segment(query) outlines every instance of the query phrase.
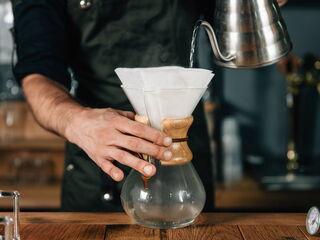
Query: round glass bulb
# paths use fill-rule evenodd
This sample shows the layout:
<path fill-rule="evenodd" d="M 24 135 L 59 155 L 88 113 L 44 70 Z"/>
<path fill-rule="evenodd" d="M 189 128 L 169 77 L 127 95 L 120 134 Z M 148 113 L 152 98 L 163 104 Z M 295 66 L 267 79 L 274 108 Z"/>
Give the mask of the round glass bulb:
<path fill-rule="evenodd" d="M 191 162 L 183 165 L 171 166 L 160 165 L 158 160 L 156 175 L 146 181 L 138 171 L 132 170 L 126 179 L 121 192 L 121 200 L 125 211 L 135 222 L 146 227 L 159 228 L 163 229 L 184 227 L 190 225 L 201 212 L 204 206 L 206 197 L 203 185 Z"/>

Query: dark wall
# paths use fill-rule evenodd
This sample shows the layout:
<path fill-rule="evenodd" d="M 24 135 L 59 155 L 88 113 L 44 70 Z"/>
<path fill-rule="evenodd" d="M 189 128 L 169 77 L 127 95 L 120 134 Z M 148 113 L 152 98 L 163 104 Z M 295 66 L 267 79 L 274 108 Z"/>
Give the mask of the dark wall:
<path fill-rule="evenodd" d="M 222 91 L 225 112 L 236 117 L 241 125 L 241 133 L 245 149 L 248 154 L 278 157 L 280 158 L 285 156 L 286 152 L 288 133 L 286 99 L 286 83 L 285 79 L 277 70 L 275 66 L 271 66 L 257 70 L 235 70 L 223 69 L 224 75 Z M 320 5 L 308 4 L 305 0 L 303 6 L 295 1 L 289 0 L 290 4 L 282 9 L 283 15 L 287 24 L 294 46 L 293 53 L 301 57 L 305 54 L 310 52 L 320 56 L 320 33 L 319 29 L 320 17 Z M 318 147 L 320 143 L 320 99 L 318 94 L 314 91 L 308 91 L 303 93 L 302 104 L 300 108 L 300 120 L 301 125 L 300 134 L 300 140 L 303 144 L 302 149 L 303 154 L 314 159 L 320 158 L 320 148 Z"/>

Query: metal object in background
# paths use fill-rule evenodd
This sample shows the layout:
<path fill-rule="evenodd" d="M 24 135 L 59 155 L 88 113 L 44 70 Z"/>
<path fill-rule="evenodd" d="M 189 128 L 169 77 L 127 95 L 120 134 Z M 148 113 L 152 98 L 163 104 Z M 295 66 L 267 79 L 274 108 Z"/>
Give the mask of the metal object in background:
<path fill-rule="evenodd" d="M 13 240 L 13 232 L 12 228 L 13 222 L 12 218 L 8 217 L 0 217 L 0 225 L 4 225 L 4 234 L 2 235 L 0 235 L 0 240 Z"/>
<path fill-rule="evenodd" d="M 11 182 L 22 185 L 27 184 L 31 184 L 44 185 L 49 184 L 55 181 L 54 170 L 54 162 L 50 159 L 46 157 L 31 158 L 17 157 L 9 161 L 9 169 L 10 174 L 7 174 L 7 178 L 9 178 Z"/>
<path fill-rule="evenodd" d="M 286 74 L 288 90 L 287 91 L 287 106 L 290 111 L 289 122 L 289 139 L 287 155 L 287 166 L 288 172 L 293 172 L 299 168 L 299 155 L 296 148 L 297 136 L 296 137 L 297 129 L 297 118 L 298 112 L 297 106 L 300 93 L 303 86 L 308 86 L 316 89 L 320 95 L 320 58 L 318 59 L 312 55 L 307 55 L 303 61 L 303 68 L 305 69 L 302 73 L 298 73 L 297 69 L 290 73 Z M 302 60 L 298 59 L 296 64 L 301 64 Z M 293 68 L 293 66 L 289 66 L 289 68 Z"/>
<path fill-rule="evenodd" d="M 309 211 L 308 212 L 306 220 L 306 227 L 307 231 L 310 235 L 314 235 L 318 232 L 320 225 L 320 213 L 318 208 L 316 207 L 311 207 Z"/>
<path fill-rule="evenodd" d="M 45 186 L 50 185 L 55 183 L 59 180 L 57 176 L 55 171 L 56 165 L 54 160 L 47 154 L 36 156 L 33 154 L 28 154 L 19 152 L 2 159 L 1 165 L 0 184 L 12 184 L 21 186 L 30 185 L 40 185 Z M 68 164 L 67 171 L 70 167 Z"/>
<path fill-rule="evenodd" d="M 12 198 L 13 202 L 13 219 L 9 217 L 4 217 L 0 218 L 0 221 L 4 224 L 6 228 L 5 232 L 5 236 L 2 236 L 2 239 L 7 240 L 20 240 L 19 229 L 19 215 L 20 211 L 19 202 L 20 195 L 19 192 L 15 191 L 10 192 L 4 191 L 0 191 L 0 198 Z M 10 228 L 11 228 L 12 223 L 13 221 L 13 233 Z"/>
<path fill-rule="evenodd" d="M 0 65 L 2 64 L 6 64 L 10 65 L 11 63 L 13 45 L 12 36 L 10 32 L 11 27 L 12 29 L 13 23 L 13 17 L 11 4 L 10 0 L 1 0 L 0 3 Z"/>
<path fill-rule="evenodd" d="M 240 131 L 238 122 L 235 117 L 229 116 L 223 120 L 222 125 L 222 155 L 223 159 L 222 170 L 224 184 L 227 186 L 230 186 L 235 183 L 240 181 L 243 177 L 242 152 L 242 148 Z"/>
<path fill-rule="evenodd" d="M 20 138 L 23 134 L 25 121 L 26 120 L 27 110 L 23 105 L 19 104 L 14 106 L 7 101 L 0 98 L 0 142 L 4 142 L 15 141 L 15 140 Z"/>
<path fill-rule="evenodd" d="M 213 23 L 214 23 L 214 29 L 207 21 L 199 21 L 194 29 L 194 39 L 199 26 L 204 26 L 211 42 L 212 49 L 216 58 L 216 63 L 224 67 L 235 68 L 253 68 L 266 66 L 277 62 L 291 51 L 292 45 L 287 29 L 276 0 L 217 0 L 216 5 Z M 192 45 L 190 60 L 192 65 L 194 48 Z M 192 41 L 193 45 L 195 41 Z"/>
<path fill-rule="evenodd" d="M 79 3 L 80 9 L 84 9 L 82 10 L 89 9 L 91 7 L 92 3 L 90 0 L 81 0 Z"/>
<path fill-rule="evenodd" d="M 289 128 L 288 131 L 289 135 L 286 159 L 286 172 L 281 176 L 266 176 L 262 178 L 262 182 L 265 187 L 270 190 L 288 189 L 301 190 L 307 190 L 319 188 L 320 182 L 320 175 L 316 170 L 308 169 L 308 167 L 303 165 L 302 159 L 297 147 L 299 136 L 299 128 L 298 119 L 300 115 L 299 108 L 300 96 L 303 89 L 308 88 L 312 89 L 320 95 L 320 58 L 308 53 L 303 60 L 292 55 L 278 65 L 279 70 L 287 78 L 287 93 L 286 97 L 288 110 L 289 114 L 288 119 L 288 124 Z M 301 168 L 307 169 L 308 174 L 305 174 L 306 171 Z"/>
<path fill-rule="evenodd" d="M 13 21 L 13 17 L 12 8 L 10 0 L 0 0 L 0 101 L 4 101 L 22 99 L 22 92 L 16 81 L 13 76 L 12 69 L 13 64 L 14 66 L 15 58 L 15 45 L 13 39 L 12 33 Z"/>

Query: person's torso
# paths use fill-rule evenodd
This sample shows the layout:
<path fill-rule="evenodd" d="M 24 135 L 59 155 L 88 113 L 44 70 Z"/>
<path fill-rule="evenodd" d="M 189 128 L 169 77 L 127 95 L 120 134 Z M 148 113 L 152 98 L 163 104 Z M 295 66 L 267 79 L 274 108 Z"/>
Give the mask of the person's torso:
<path fill-rule="evenodd" d="M 198 6 L 199 2 L 188 0 L 66 0 L 68 4 L 68 10 L 70 21 L 70 46 L 72 50 L 71 66 L 75 77 L 79 84 L 76 93 L 78 100 L 89 107 L 110 107 L 120 109 L 133 109 L 121 88 L 121 83 L 113 71 L 118 67 L 151 67 L 169 65 L 188 66 L 189 53 L 193 27 L 199 15 Z M 104 173 L 95 164 L 80 148 L 68 142 L 66 154 L 66 170 L 64 176 L 62 195 L 62 206 L 64 210 L 80 211 L 96 211 L 100 210 L 115 211 L 121 209 L 119 196 L 121 184 L 116 183 Z M 207 133 L 203 113 L 203 109 L 200 105 L 195 111 L 196 118 L 190 133 L 190 146 L 197 157 L 195 167 L 199 172 L 210 168 L 210 157 Z M 211 197 L 212 186 L 207 173 L 202 180 L 206 187 L 207 194 Z M 86 8 L 80 8 L 81 4 L 92 4 Z M 106 200 L 104 196 L 112 196 L 111 200 Z M 209 202 L 213 201 L 210 197 Z"/>
<path fill-rule="evenodd" d="M 195 1 L 189 0 L 73 0 L 67 0 L 70 20 L 70 34 L 71 38 L 70 45 L 73 49 L 71 62 L 76 79 L 79 83 L 77 97 L 86 105 L 94 107 L 109 107 L 125 109 L 130 109 L 129 103 L 120 86 L 120 82 L 113 70 L 118 67 L 149 67 L 171 65 L 188 66 L 190 44 L 193 26 L 199 15 L 198 7 Z M 91 5 L 88 7 L 81 8 L 81 1 Z"/>

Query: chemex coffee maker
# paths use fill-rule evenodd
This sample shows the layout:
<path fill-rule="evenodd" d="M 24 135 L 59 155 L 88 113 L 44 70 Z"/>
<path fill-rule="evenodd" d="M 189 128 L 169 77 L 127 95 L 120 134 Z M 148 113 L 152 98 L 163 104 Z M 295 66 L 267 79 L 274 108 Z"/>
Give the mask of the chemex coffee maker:
<path fill-rule="evenodd" d="M 122 87 L 137 114 L 136 121 L 143 123 L 162 131 L 172 138 L 173 142 L 170 148 L 173 156 L 170 160 L 158 159 L 136 153 L 141 158 L 155 165 L 157 169 L 155 176 L 148 178 L 133 170 L 128 175 L 122 188 L 121 197 L 122 204 L 126 212 L 135 222 L 144 226 L 163 229 L 183 227 L 192 223 L 201 212 L 205 204 L 206 196 L 203 185 L 191 162 L 193 156 L 188 144 L 188 131 L 193 121 L 192 113 L 201 98 L 214 75 L 210 70 L 176 67 L 160 67 L 156 68 L 117 68 L 116 72 L 122 83 Z"/>
<path fill-rule="evenodd" d="M 211 43 L 218 64 L 225 67 L 236 68 L 252 68 L 265 66 L 274 63 L 290 52 L 292 45 L 276 1 L 268 0 L 216 0 L 216 8 L 214 16 L 214 29 L 207 21 L 199 21 L 194 29 L 191 49 L 190 68 L 174 67 L 146 68 L 117 68 L 116 72 L 122 83 L 122 87 L 137 114 L 136 120 L 162 131 L 173 138 L 173 143 L 170 148 L 173 155 L 171 160 L 156 159 L 137 153 L 140 158 L 156 165 L 157 170 L 156 175 L 148 179 L 133 169 L 128 175 L 122 189 L 121 200 L 125 211 L 135 222 L 141 225 L 154 228 L 173 228 L 184 227 L 192 224 L 203 209 L 206 197 L 203 185 L 191 162 L 192 158 L 192 153 L 188 146 L 188 130 L 193 122 L 192 113 L 208 86 L 214 75 L 208 70 L 192 68 L 193 57 L 197 32 L 200 26 L 205 27 Z"/>

